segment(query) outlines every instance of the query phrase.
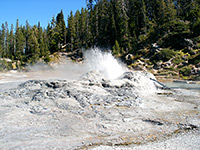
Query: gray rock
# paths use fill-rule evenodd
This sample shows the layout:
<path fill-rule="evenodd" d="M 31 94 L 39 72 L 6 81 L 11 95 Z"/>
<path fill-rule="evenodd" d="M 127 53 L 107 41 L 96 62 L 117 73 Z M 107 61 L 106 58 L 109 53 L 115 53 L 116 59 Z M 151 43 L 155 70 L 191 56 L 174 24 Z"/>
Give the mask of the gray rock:
<path fill-rule="evenodd" d="M 188 49 L 198 48 L 199 47 L 195 44 L 193 42 L 191 39 L 187 39 L 185 38 L 183 43 L 182 44 L 183 46 L 188 47 Z"/>
<path fill-rule="evenodd" d="M 200 66 L 199 68 L 193 67 L 191 71 L 192 75 L 200 75 Z"/>

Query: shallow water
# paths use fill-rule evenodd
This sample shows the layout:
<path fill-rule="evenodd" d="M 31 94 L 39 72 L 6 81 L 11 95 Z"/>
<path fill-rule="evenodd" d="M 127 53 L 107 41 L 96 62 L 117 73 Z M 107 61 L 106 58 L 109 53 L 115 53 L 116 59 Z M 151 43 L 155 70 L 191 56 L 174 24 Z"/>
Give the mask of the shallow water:
<path fill-rule="evenodd" d="M 200 84 L 186 83 L 181 83 L 173 82 L 169 82 L 164 84 L 166 85 L 166 86 L 172 89 L 180 89 L 195 90 L 199 90 L 200 93 Z"/>

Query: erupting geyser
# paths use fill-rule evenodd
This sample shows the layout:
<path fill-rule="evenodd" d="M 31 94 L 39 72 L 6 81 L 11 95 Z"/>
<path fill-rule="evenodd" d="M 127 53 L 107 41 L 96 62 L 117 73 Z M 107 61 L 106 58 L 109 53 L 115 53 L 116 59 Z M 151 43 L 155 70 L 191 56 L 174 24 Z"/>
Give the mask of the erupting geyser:
<path fill-rule="evenodd" d="M 121 63 L 116 59 L 113 56 L 110 51 L 106 52 L 103 52 L 99 49 L 98 48 L 94 48 L 94 49 L 87 50 L 84 54 L 85 58 L 85 62 L 89 69 L 89 71 L 93 70 L 97 70 L 102 72 L 106 78 L 112 80 L 112 79 L 116 79 L 121 76 L 124 72 L 128 71 L 128 69 Z"/>
<path fill-rule="evenodd" d="M 136 71 L 132 71 L 128 70 L 126 66 L 121 62 L 116 59 L 111 53 L 110 51 L 103 51 L 98 48 L 93 48 L 95 49 L 90 49 L 86 51 L 85 50 L 84 56 L 85 60 L 84 61 L 84 65 L 85 65 L 87 69 L 87 73 L 89 72 L 91 73 L 84 78 L 91 78 L 89 77 L 93 76 L 93 80 L 100 80 L 97 78 L 104 78 L 110 80 L 114 85 L 115 83 L 119 84 L 123 82 L 129 82 L 136 87 L 135 90 L 143 94 L 148 93 L 148 94 L 155 93 L 156 90 L 157 92 L 157 87 L 161 85 L 156 84 L 156 79 L 153 74 L 152 74 L 148 72 Z M 97 76 L 97 74 L 95 76 L 95 72 L 97 73 L 97 70 L 99 72 Z M 127 81 L 123 81 L 127 79 L 129 80 Z M 94 71 L 92 72 L 89 71 Z"/>

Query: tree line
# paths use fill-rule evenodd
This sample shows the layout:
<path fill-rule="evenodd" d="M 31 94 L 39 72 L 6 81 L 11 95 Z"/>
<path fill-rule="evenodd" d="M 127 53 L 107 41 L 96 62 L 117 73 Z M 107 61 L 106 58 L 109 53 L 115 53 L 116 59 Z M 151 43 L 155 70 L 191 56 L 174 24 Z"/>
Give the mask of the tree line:
<path fill-rule="evenodd" d="M 9 30 L 7 22 L 2 24 L 0 31 L 0 58 L 9 58 L 13 60 L 18 60 L 23 63 L 33 63 L 42 58 L 44 60 L 48 62 L 50 60 L 49 55 L 55 52 L 64 50 L 69 51 L 75 51 L 83 48 L 86 49 L 95 46 L 97 46 L 111 49 L 115 55 L 121 55 L 124 53 L 133 53 L 138 50 L 142 46 L 158 41 L 159 39 L 167 34 L 183 34 L 189 31 L 190 36 L 200 36 L 200 0 L 86 0 L 87 6 L 86 8 L 82 8 L 81 11 L 71 12 L 68 16 L 66 24 L 62 10 L 55 18 L 54 16 L 46 28 L 42 28 L 39 22 L 37 25 L 31 26 L 27 21 L 25 25 L 19 25 L 19 21 L 17 20 L 15 28 L 12 24 Z"/>

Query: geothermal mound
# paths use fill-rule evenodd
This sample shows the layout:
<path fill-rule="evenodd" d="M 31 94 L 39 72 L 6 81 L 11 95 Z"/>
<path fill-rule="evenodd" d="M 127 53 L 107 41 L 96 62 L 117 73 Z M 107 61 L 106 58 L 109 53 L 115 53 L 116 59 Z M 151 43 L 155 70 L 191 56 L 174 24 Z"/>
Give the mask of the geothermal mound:
<path fill-rule="evenodd" d="M 158 88 L 153 81 L 149 78 L 147 73 L 137 72 L 125 72 L 120 79 L 116 80 L 108 80 L 104 78 L 100 71 L 92 71 L 82 76 L 79 80 L 70 81 L 64 80 L 30 80 L 24 83 L 20 84 L 17 88 L 5 93 L 1 95 L 0 99 L 22 99 L 29 108 L 31 113 L 36 114 L 41 114 L 50 112 L 48 105 L 50 104 L 62 109 L 67 110 L 76 114 L 84 112 L 91 108 L 91 112 L 89 113 L 96 115 L 96 111 L 98 108 L 117 107 L 128 107 L 137 106 L 143 103 L 141 97 L 146 95 L 143 93 L 155 94 Z"/>

